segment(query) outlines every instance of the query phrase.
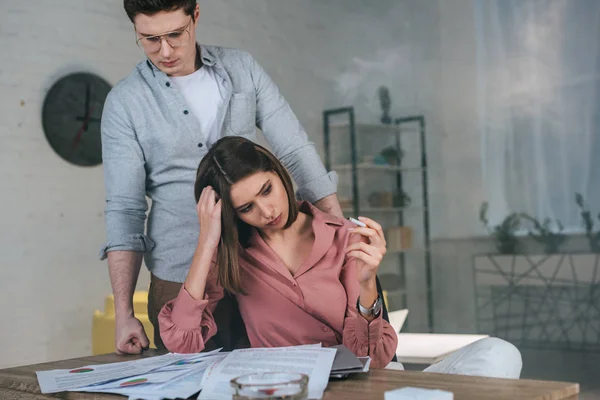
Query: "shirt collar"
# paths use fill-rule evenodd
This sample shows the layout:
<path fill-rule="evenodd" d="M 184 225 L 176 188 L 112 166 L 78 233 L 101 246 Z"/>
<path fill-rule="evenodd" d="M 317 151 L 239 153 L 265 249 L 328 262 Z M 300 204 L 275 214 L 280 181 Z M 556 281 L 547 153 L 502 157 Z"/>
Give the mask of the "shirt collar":
<path fill-rule="evenodd" d="M 344 226 L 344 220 L 328 213 L 322 211 L 307 201 L 298 201 L 298 206 L 300 211 L 310 215 L 313 217 L 312 226 L 315 231 L 322 229 L 329 225 Z M 257 229 L 253 228 L 252 231 L 249 243 L 250 247 L 260 247 L 267 244 L 260 238 L 260 235 Z"/>
<path fill-rule="evenodd" d="M 314 219 L 318 222 L 340 226 L 344 225 L 343 219 L 340 218 L 333 215 L 320 210 L 316 207 L 307 201 L 303 201 L 298 203 L 300 211 L 304 212 L 313 216 Z"/>
<path fill-rule="evenodd" d="M 216 57 L 207 47 L 197 43 L 196 46 L 198 52 L 200 52 L 200 56 L 202 60 L 203 65 L 206 65 L 211 67 L 215 65 L 217 61 Z M 147 58 L 146 60 L 146 64 L 153 74 L 154 78 L 159 74 L 165 74 L 158 68 Z"/>

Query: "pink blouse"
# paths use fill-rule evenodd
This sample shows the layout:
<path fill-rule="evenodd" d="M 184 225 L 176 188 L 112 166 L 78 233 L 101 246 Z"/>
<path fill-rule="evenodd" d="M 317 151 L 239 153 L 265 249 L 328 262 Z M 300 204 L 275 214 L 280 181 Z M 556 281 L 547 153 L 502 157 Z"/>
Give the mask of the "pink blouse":
<path fill-rule="evenodd" d="M 249 247 L 240 251 L 241 278 L 248 295 L 236 295 L 251 347 L 279 347 L 295 345 L 321 343 L 325 346 L 343 344 L 358 356 L 370 356 L 372 368 L 383 368 L 393 359 L 397 345 L 397 336 L 390 324 L 380 315 L 369 323 L 357 310 L 359 287 L 354 259 L 346 259 L 345 250 L 349 240 L 352 223 L 320 211 L 309 203 L 303 201 L 300 210 L 313 216 L 312 224 L 315 236 L 314 245 L 304 263 L 293 276 L 275 253 L 264 241 L 255 229 Z M 206 341 L 216 334 L 217 328 L 212 314 L 224 294 L 223 289 L 217 282 L 216 267 L 208 275 L 204 300 L 194 300 L 183 286 L 177 298 L 167 303 L 159 314 L 160 335 L 165 345 L 172 352 L 186 353 L 201 352 Z M 358 239 L 358 235 L 353 235 L 353 241 Z"/>

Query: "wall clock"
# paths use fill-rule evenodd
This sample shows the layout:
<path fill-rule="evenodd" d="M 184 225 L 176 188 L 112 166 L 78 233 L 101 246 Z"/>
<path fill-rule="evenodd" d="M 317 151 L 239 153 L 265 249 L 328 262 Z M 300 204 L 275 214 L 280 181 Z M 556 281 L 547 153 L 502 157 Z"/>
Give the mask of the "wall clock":
<path fill-rule="evenodd" d="M 52 149 L 63 159 L 73 164 L 81 166 L 94 166 L 102 163 L 102 154 L 100 128 L 100 120 L 105 100 L 111 86 L 104 80 L 96 75 L 88 73 L 74 73 L 61 78 L 51 87 L 44 100 L 42 115 L 42 124 L 45 135 Z"/>

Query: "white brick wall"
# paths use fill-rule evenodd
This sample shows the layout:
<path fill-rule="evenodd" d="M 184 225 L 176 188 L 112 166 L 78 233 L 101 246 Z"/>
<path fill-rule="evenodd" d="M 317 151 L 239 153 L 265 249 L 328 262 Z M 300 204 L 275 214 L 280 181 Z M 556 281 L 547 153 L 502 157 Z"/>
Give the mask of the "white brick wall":
<path fill-rule="evenodd" d="M 134 33 L 119 0 L 80 1 L 76 0 L 22 1 L 0 0 L 0 171 L 2 175 L 0 190 L 0 302 L 0 367 L 80 356 L 90 353 L 92 312 L 103 305 L 103 297 L 110 292 L 106 264 L 97 260 L 97 253 L 104 240 L 104 191 L 101 167 L 87 169 L 71 166 L 55 155 L 48 145 L 41 129 L 41 111 L 44 94 L 57 79 L 74 71 L 91 71 L 113 84 L 128 74 L 142 56 L 134 42 Z M 479 158 L 475 141 L 469 147 L 468 166 L 456 164 L 463 157 L 464 133 L 457 143 L 443 127 L 447 119 L 453 120 L 451 128 L 462 132 L 461 122 L 472 118 L 453 94 L 461 92 L 454 75 L 462 73 L 460 63 L 441 73 L 440 54 L 452 60 L 452 43 L 442 39 L 438 21 L 460 27 L 461 19 L 439 4 L 440 0 L 248 0 L 201 0 L 201 18 L 197 36 L 200 42 L 242 48 L 251 52 L 274 78 L 318 148 L 322 148 L 321 113 L 324 108 L 355 104 L 360 119 L 375 122 L 380 118 L 376 89 L 383 83 L 391 88 L 394 115 L 424 112 L 428 119 L 434 235 L 453 236 L 472 231 L 468 224 L 448 225 L 456 222 L 460 215 L 476 218 L 476 211 L 462 201 L 469 187 L 456 191 L 450 179 L 478 180 L 470 172 Z M 145 288 L 148 280 L 145 273 L 137 287 Z M 442 111 L 442 101 L 455 103 Z M 471 0 L 459 0 L 468 7 Z"/>

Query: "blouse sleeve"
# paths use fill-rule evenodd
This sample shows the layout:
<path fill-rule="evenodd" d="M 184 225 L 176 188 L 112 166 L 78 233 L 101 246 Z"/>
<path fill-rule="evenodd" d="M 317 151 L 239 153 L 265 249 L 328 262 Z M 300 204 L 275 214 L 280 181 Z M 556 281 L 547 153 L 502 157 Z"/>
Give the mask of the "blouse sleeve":
<path fill-rule="evenodd" d="M 371 368 L 384 368 L 392 359 L 395 354 L 398 342 L 398 338 L 391 325 L 382 316 L 383 312 L 380 312 L 379 316 L 369 322 L 360 314 L 357 308 L 357 302 L 360 291 L 356 267 L 356 260 L 353 258 L 347 258 L 343 266 L 340 279 L 346 291 L 347 297 L 347 306 L 343 331 L 343 344 L 358 356 L 371 356 Z M 351 236 L 350 243 L 359 240 L 356 234 Z"/>
<path fill-rule="evenodd" d="M 194 299 L 185 288 L 185 284 L 182 286 L 178 295 L 175 299 L 165 304 L 158 316 L 159 322 L 161 339 L 169 351 L 177 353 L 194 353 L 201 352 L 205 347 L 205 343 L 217 333 L 217 327 L 213 314 L 218 303 L 223 297 L 224 291 L 217 281 L 217 268 L 212 268 L 207 280 L 204 299 L 198 300 Z"/>

